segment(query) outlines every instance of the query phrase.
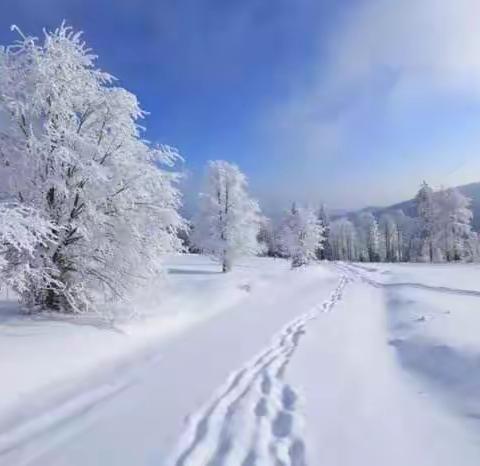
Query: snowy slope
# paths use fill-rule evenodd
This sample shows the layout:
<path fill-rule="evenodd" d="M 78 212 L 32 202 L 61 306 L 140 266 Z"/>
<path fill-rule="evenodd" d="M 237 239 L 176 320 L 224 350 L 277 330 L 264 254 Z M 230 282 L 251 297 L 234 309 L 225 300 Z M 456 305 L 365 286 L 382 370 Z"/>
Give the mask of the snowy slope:
<path fill-rule="evenodd" d="M 11 355 L 8 361 L 2 360 L 0 370 L 7 375 L 0 399 L 0 465 L 155 465 L 196 466 L 217 465 L 374 466 L 395 465 L 423 466 L 478 465 L 480 456 L 480 347 L 477 330 L 480 326 L 478 267 L 473 265 L 445 266 L 426 265 L 318 264 L 295 272 L 282 260 L 251 259 L 239 265 L 231 275 L 216 274 L 218 267 L 198 255 L 172 258 L 168 287 L 149 291 L 136 301 L 141 318 L 115 322 L 115 327 L 105 329 L 79 322 L 19 318 L 6 303 L 1 313 L 0 350 Z"/>

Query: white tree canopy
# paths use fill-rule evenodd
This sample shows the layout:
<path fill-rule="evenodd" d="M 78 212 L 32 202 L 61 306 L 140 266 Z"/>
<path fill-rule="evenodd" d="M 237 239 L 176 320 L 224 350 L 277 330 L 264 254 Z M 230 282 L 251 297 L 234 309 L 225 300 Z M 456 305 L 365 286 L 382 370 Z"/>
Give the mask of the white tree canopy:
<path fill-rule="evenodd" d="M 4 124 L 0 132 L 0 179 L 9 180 L 5 191 L 20 205 L 35 211 L 39 217 L 52 225 L 51 234 L 57 240 L 52 244 L 39 243 L 28 259 L 30 272 L 21 286 L 23 300 L 27 305 L 76 312 L 82 311 L 91 307 L 94 293 L 100 289 L 112 297 L 124 296 L 129 288 L 156 271 L 159 254 L 180 248 L 176 230 L 183 225 L 178 212 L 181 200 L 179 192 L 175 186 L 178 176 L 171 168 L 179 156 L 176 151 L 168 147 L 153 147 L 142 138 L 138 120 L 144 116 L 135 96 L 124 89 L 114 86 L 114 77 L 95 68 L 95 58 L 77 33 L 63 24 L 52 32 L 45 31 L 42 41 L 20 34 L 20 40 L 13 45 L 0 49 L 0 114 Z"/>
<path fill-rule="evenodd" d="M 247 186 L 247 179 L 237 166 L 223 160 L 208 162 L 204 183 L 204 187 L 199 200 L 199 209 L 194 221 L 193 241 L 204 252 L 221 262 L 223 271 L 229 271 L 237 258 L 244 255 L 254 254 L 259 251 L 259 245 L 257 237 L 262 220 L 258 203 L 248 195 Z"/>
<path fill-rule="evenodd" d="M 440 251 L 441 259 L 448 261 L 466 259 L 472 259 L 474 255 L 473 243 L 477 240 L 476 236 L 472 230 L 471 223 L 473 216 L 472 212 L 469 207 L 471 201 L 456 189 L 450 188 L 451 189 L 442 190 L 437 193 L 436 200 L 438 204 L 438 214 L 435 220 L 435 248 Z"/>
<path fill-rule="evenodd" d="M 305 265 L 317 257 L 317 251 L 323 247 L 324 235 L 324 228 L 315 210 L 309 207 L 298 207 L 294 204 L 289 212 L 286 213 L 280 228 L 281 234 L 280 233 L 281 246 L 285 254 L 291 258 L 293 267 Z"/>
<path fill-rule="evenodd" d="M 345 260 L 352 261 L 358 259 L 358 242 L 357 233 L 354 224 L 349 220 L 345 218 L 341 218 L 336 220 L 330 224 L 330 241 L 334 260 Z"/>

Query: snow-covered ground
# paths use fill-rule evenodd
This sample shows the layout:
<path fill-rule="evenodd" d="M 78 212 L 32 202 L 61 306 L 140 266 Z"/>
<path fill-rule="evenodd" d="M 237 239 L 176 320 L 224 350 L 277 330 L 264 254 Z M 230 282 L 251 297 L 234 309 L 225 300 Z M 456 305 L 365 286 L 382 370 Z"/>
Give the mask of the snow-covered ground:
<path fill-rule="evenodd" d="M 241 262 L 230 275 L 218 273 L 218 266 L 201 256 L 171 257 L 167 282 L 142 292 L 123 316 L 108 322 L 94 318 L 24 317 L 6 296 L 0 307 L 0 465 L 175 465 L 196 466 L 219 465 L 373 466 L 396 465 L 423 466 L 479 465 L 480 459 L 480 273 L 478 265 L 453 265 L 319 264 L 293 272 L 286 261 L 255 258 Z"/>

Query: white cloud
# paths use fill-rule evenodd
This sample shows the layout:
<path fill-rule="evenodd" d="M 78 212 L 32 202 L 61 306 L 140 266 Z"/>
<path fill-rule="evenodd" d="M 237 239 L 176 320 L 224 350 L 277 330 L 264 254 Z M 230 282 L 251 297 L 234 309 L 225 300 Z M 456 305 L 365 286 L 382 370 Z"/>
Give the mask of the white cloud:
<path fill-rule="evenodd" d="M 474 92 L 480 95 L 480 2 L 476 0 L 373 0 L 363 3 L 361 7 L 352 10 L 340 29 L 330 43 L 330 62 L 329 83 L 334 86 L 342 86 L 355 85 L 363 81 L 372 79 L 374 75 L 386 71 L 396 73 L 400 84 L 411 88 L 415 82 L 424 90 L 455 92 Z"/>
<path fill-rule="evenodd" d="M 423 166 L 421 151 L 426 147 L 433 147 L 455 160 L 455 150 L 450 147 L 446 150 L 448 139 L 440 130 L 437 134 L 404 131 L 401 142 L 403 148 L 419 155 L 417 159 L 401 160 L 393 170 L 404 162 L 404 171 L 400 173 L 374 173 L 382 168 L 372 166 L 371 179 L 353 181 L 363 155 L 376 150 L 388 157 L 401 158 L 400 152 L 394 145 L 382 147 L 381 143 L 388 144 L 388 137 L 382 140 L 382 131 L 391 131 L 398 138 L 405 121 L 417 121 L 442 102 L 474 102 L 480 106 L 480 0 L 366 0 L 358 2 L 346 12 L 325 43 L 323 37 L 319 53 L 320 58 L 309 88 L 299 85 L 299 90 L 270 112 L 265 119 L 273 137 L 273 145 L 284 159 L 296 159 L 297 165 L 305 165 L 304 172 L 321 171 L 325 161 L 337 157 L 340 165 L 332 181 L 323 179 L 314 186 L 306 187 L 303 179 L 298 178 L 298 193 L 310 189 L 330 198 L 335 197 L 344 205 L 350 203 L 381 201 L 417 185 L 419 181 L 411 179 L 416 167 Z M 431 176 L 436 180 L 446 177 L 445 183 L 461 182 L 460 171 L 441 173 L 442 168 L 433 166 Z M 465 142 L 472 152 L 477 141 Z M 364 128 L 366 133 L 371 132 L 371 141 L 362 132 Z M 345 174 L 344 183 L 340 180 L 342 168 Z M 463 165 L 461 178 L 468 169 Z M 386 176 L 393 177 L 384 185 Z M 365 164 L 370 163 L 366 155 Z"/>

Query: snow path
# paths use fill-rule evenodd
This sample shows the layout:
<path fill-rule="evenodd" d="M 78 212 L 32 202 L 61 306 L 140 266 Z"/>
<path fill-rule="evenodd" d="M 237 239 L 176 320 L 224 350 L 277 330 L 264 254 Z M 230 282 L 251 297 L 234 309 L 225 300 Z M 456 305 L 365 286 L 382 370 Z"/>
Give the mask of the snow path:
<path fill-rule="evenodd" d="M 252 466 L 256 464 L 276 464 L 288 466 L 306 466 L 305 445 L 301 431 L 303 422 L 299 406 L 299 396 L 293 387 L 284 380 L 284 375 L 290 361 L 306 331 L 307 323 L 322 313 L 330 312 L 337 302 L 341 299 L 343 290 L 348 281 L 346 276 L 342 276 L 338 285 L 327 300 L 290 322 L 273 340 L 273 344 L 262 351 L 242 368 L 232 374 L 226 383 L 201 410 L 190 417 L 188 424 L 169 463 L 176 466 L 203 465 L 213 466 L 226 465 Z"/>
<path fill-rule="evenodd" d="M 217 273 L 204 273 L 207 265 L 204 257 L 184 257 L 177 267 L 180 273 L 174 275 L 178 282 L 175 306 L 181 316 L 185 307 L 193 314 L 206 315 L 208 319 L 173 338 L 167 339 L 159 338 L 157 345 L 146 353 L 136 350 L 137 333 L 117 336 L 124 341 L 129 354 L 129 365 L 121 364 L 113 374 L 109 372 L 100 379 L 87 376 L 81 381 L 78 393 L 66 398 L 76 412 L 65 410 L 66 404 L 51 405 L 40 391 L 36 397 L 24 397 L 21 411 L 34 429 L 34 435 L 22 435 L 21 442 L 13 441 L 11 429 L 0 429 L 0 437 L 8 441 L 0 458 L 0 466 L 74 466 L 78 465 L 101 466 L 108 464 L 119 466 L 143 465 L 154 466 L 165 464 L 185 428 L 185 419 L 188 413 L 195 413 L 227 378 L 233 369 L 241 367 L 269 343 L 278 330 L 313 308 L 328 298 L 339 281 L 340 275 L 334 267 L 314 266 L 293 272 L 287 262 L 268 260 L 250 260 L 227 276 Z M 106 396 L 98 403 L 88 403 L 88 409 L 76 409 L 76 405 L 104 383 L 109 387 L 121 385 L 122 389 Z M 76 333 L 87 331 L 93 341 L 97 341 L 96 351 L 107 352 L 114 335 L 81 327 Z M 231 294 L 238 288 L 243 297 L 239 301 Z M 225 307 L 210 318 L 212 305 L 219 309 Z M 40 408 L 49 424 L 47 426 L 38 415 Z M 46 362 L 57 361 L 56 354 L 50 354 Z M 159 330 L 152 328 L 147 335 L 152 335 Z M 98 370 L 106 370 L 99 362 Z M 249 283 L 248 291 L 242 289 Z M 288 397 L 288 388 L 284 393 Z"/>

